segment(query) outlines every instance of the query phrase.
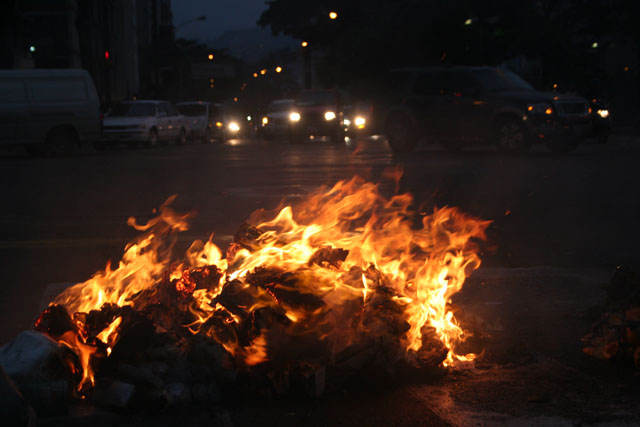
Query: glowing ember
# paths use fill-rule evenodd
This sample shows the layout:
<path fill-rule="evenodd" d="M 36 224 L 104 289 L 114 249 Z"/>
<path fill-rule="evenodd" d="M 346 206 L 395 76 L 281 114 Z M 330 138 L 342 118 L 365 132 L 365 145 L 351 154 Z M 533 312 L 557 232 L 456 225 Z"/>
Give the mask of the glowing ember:
<path fill-rule="evenodd" d="M 467 276 L 481 264 L 473 239 L 483 239 L 488 222 L 469 217 L 454 208 L 445 207 L 421 218 L 421 225 L 416 228 L 413 219 L 419 217 L 410 208 L 413 199 L 408 193 L 385 198 L 376 185 L 356 177 L 313 195 L 295 208 L 285 207 L 272 219 L 262 221 L 256 213 L 253 227 L 245 223 L 225 254 L 211 242 L 194 242 L 181 263 L 176 264 L 171 255 L 176 232 L 187 230 L 188 215 L 176 214 L 169 206 L 173 197 L 161 207 L 158 216 L 142 226 L 130 219 L 128 223 L 146 234 L 127 246 L 121 262 L 62 292 L 35 325 L 64 344 L 77 354 L 83 373 L 78 389 L 85 389 L 94 383 L 92 361 L 112 354 L 133 312 L 152 321 L 158 331 L 178 330 L 217 341 L 229 354 L 239 370 L 266 363 L 285 363 L 307 357 L 321 358 L 328 364 L 341 352 L 355 345 L 365 345 L 370 342 L 390 342 L 400 358 L 416 363 L 434 356 L 445 366 L 473 359 L 474 355 L 457 355 L 454 347 L 466 337 L 449 308 L 450 297 L 461 289 Z M 72 314 L 73 323 L 57 331 L 48 324 L 58 305 L 63 306 Z M 316 343 L 314 355 L 288 349 L 295 340 Z"/>

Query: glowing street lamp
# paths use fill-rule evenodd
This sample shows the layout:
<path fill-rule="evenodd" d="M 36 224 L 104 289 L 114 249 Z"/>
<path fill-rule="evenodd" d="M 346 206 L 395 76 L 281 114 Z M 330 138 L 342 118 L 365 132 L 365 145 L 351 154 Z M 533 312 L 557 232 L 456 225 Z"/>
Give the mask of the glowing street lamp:
<path fill-rule="evenodd" d="M 261 71 L 260 69 L 260 74 L 263 75 L 265 75 L 267 71 L 266 69 L 262 69 Z"/>
<path fill-rule="evenodd" d="M 308 42 L 306 41 L 302 41 L 301 44 L 302 47 L 306 47 L 308 46 Z"/>
<path fill-rule="evenodd" d="M 278 66 L 275 68 L 276 73 L 278 73 L 282 72 L 282 67 Z"/>
<path fill-rule="evenodd" d="M 33 46 L 30 46 L 29 50 L 32 54 L 33 53 L 36 51 L 36 47 L 32 45 Z"/>
<path fill-rule="evenodd" d="M 257 78 L 258 77 L 258 73 L 254 72 L 253 75 L 254 78 Z"/>
<path fill-rule="evenodd" d="M 337 19 L 338 15 L 335 11 L 331 11 L 330 13 L 329 11 L 329 17 L 332 21 L 333 20 Z"/>

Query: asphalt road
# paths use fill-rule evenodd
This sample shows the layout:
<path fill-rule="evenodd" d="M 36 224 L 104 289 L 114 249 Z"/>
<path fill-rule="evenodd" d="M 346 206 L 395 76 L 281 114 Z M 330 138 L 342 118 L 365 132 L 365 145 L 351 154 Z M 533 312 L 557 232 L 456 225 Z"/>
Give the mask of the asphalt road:
<path fill-rule="evenodd" d="M 352 140 L 343 147 L 324 142 L 295 146 L 252 139 L 232 140 L 222 144 L 197 144 L 133 150 L 124 147 L 100 152 L 89 149 L 69 158 L 28 158 L 20 151 L 4 152 L 0 159 L 0 170 L 2 210 L 0 214 L 0 265 L 2 273 L 0 343 L 27 327 L 38 311 L 41 294 L 48 283 L 82 281 L 106 264 L 108 259 L 118 259 L 125 244 L 137 234 L 125 222 L 130 215 L 142 220 L 152 217 L 152 210 L 173 194 L 179 194 L 174 206 L 179 211 L 196 211 L 191 229 L 180 238 L 186 244 L 197 238 L 206 239 L 214 231 L 216 241 L 223 246 L 245 218 L 258 208 L 274 209 L 283 200 L 295 201 L 320 185 L 329 185 L 357 174 L 377 181 L 386 167 L 399 165 L 405 168 L 400 190 L 413 193 L 421 211 L 430 211 L 433 206 L 458 206 L 474 216 L 493 220 L 483 257 L 486 266 L 579 266 L 608 268 L 640 259 L 637 247 L 640 236 L 640 143 L 635 136 L 614 136 L 608 145 L 589 144 L 568 155 L 559 157 L 549 154 L 542 147 L 522 156 L 505 156 L 485 147 L 453 154 L 436 147 L 422 150 L 405 157 L 394 157 L 383 140 Z"/>
<path fill-rule="evenodd" d="M 399 190 L 413 193 L 418 210 L 428 212 L 435 206 L 458 206 L 470 214 L 493 221 L 482 256 L 485 269 L 545 266 L 589 272 L 608 272 L 621 263 L 639 265 L 640 213 L 640 138 L 632 135 L 613 135 L 608 145 L 588 144 L 567 155 L 555 156 L 538 147 L 525 155 L 505 156 L 486 146 L 453 154 L 434 146 L 400 158 L 392 155 L 383 139 L 356 139 L 342 146 L 320 141 L 298 146 L 252 139 L 232 140 L 222 144 L 200 144 L 131 150 L 124 147 L 102 151 L 87 149 L 72 157 L 47 159 L 26 157 L 18 150 L 0 154 L 0 172 L 2 209 L 0 213 L 0 266 L 2 274 L 0 289 L 0 343 L 5 343 L 18 332 L 29 327 L 39 311 L 44 290 L 49 283 L 83 281 L 106 264 L 108 259 L 118 259 L 124 245 L 137 234 L 125 224 L 130 215 L 144 221 L 169 195 L 178 194 L 174 209 L 197 212 L 190 229 L 180 239 L 185 248 L 193 239 L 206 239 L 214 231 L 214 240 L 223 246 L 246 217 L 259 208 L 273 209 L 283 201 L 295 201 L 320 185 L 329 185 L 357 174 L 378 181 L 386 167 L 402 166 L 404 173 Z M 424 393 L 413 395 L 412 402 L 424 400 Z"/>

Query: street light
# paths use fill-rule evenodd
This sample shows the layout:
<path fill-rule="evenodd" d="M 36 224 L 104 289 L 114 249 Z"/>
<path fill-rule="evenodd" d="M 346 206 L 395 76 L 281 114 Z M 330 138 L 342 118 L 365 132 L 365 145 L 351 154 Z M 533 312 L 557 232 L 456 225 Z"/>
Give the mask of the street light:
<path fill-rule="evenodd" d="M 36 51 L 36 47 L 32 45 L 33 46 L 30 46 L 29 50 L 32 54 L 33 53 Z"/>
<path fill-rule="evenodd" d="M 331 11 L 330 13 L 329 11 L 329 17 L 332 21 L 333 20 L 337 19 L 338 15 L 335 11 Z"/>
<path fill-rule="evenodd" d="M 275 68 L 276 73 L 278 73 L 282 72 L 282 67 L 278 66 Z"/>
<path fill-rule="evenodd" d="M 302 41 L 301 44 L 302 47 L 306 47 L 308 46 L 308 42 L 306 41 Z"/>
<path fill-rule="evenodd" d="M 262 69 L 261 71 L 260 69 L 260 74 L 263 75 L 265 75 L 267 71 L 266 69 Z"/>
<path fill-rule="evenodd" d="M 214 56 L 211 52 L 208 56 L 209 61 L 210 60 L 213 60 L 214 58 Z"/>

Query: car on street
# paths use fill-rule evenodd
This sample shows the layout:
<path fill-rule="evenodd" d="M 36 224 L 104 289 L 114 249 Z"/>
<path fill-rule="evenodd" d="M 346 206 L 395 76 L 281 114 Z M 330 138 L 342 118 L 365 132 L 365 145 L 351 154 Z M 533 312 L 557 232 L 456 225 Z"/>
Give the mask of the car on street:
<path fill-rule="evenodd" d="M 293 109 L 294 101 L 293 99 L 275 99 L 269 103 L 266 110 L 266 114 L 262 115 L 259 131 L 260 135 L 267 140 L 271 140 L 277 137 L 286 137 L 289 130 L 289 116 Z"/>
<path fill-rule="evenodd" d="M 362 104 L 355 103 L 355 104 L 346 105 L 344 108 L 343 124 L 347 136 L 360 136 L 368 133 L 369 127 L 368 125 L 369 119 L 370 108 L 368 108 Z"/>
<path fill-rule="evenodd" d="M 174 140 L 178 145 L 186 144 L 189 126 L 187 120 L 182 116 L 174 105 L 167 101 L 155 100 L 134 100 L 117 103 L 111 108 L 104 120 L 103 138 L 101 142 L 109 144 L 124 142 L 131 146 L 141 143 L 147 147 L 152 147 L 160 143 L 167 143 Z"/>
<path fill-rule="evenodd" d="M 64 155 L 69 153 L 82 142 L 93 142 L 101 136 L 102 124 L 99 98 L 92 77 L 86 70 L 74 69 L 35 69 L 30 70 L 0 70 L 0 145 L 22 145 L 32 154 Z"/>
<path fill-rule="evenodd" d="M 229 107 L 225 107 L 223 115 L 223 120 L 222 137 L 223 141 L 239 138 L 248 134 L 250 128 L 250 124 L 243 112 L 234 109 Z"/>
<path fill-rule="evenodd" d="M 223 121 L 221 105 L 203 101 L 193 101 L 191 102 L 185 102 L 177 103 L 176 106 L 181 114 L 188 120 L 190 129 L 189 139 L 199 139 L 205 142 L 210 142 L 214 139 L 222 140 L 223 126 Z"/>
<path fill-rule="evenodd" d="M 587 100 L 576 95 L 540 92 L 512 71 L 492 67 L 436 66 L 397 69 L 388 73 L 374 104 L 375 121 L 379 131 L 385 135 L 392 150 L 396 152 L 409 152 L 415 148 L 419 140 L 424 139 L 427 143 L 438 142 L 453 150 L 477 143 L 493 143 L 504 152 L 519 152 L 527 150 L 533 142 L 544 142 L 552 152 L 568 152 L 577 147 L 592 131 L 592 117 Z"/>
<path fill-rule="evenodd" d="M 599 143 L 605 143 L 607 142 L 612 130 L 612 116 L 607 102 L 602 99 L 593 98 L 590 105 L 592 117 L 592 129 L 593 137 L 595 137 Z"/>
<path fill-rule="evenodd" d="M 305 90 L 296 98 L 292 109 L 289 115 L 289 134 L 290 142 L 296 143 L 308 141 L 310 137 L 329 136 L 334 143 L 344 143 L 345 130 L 344 129 L 344 114 L 343 110 L 344 106 L 341 94 L 337 91 L 333 90 Z"/>

